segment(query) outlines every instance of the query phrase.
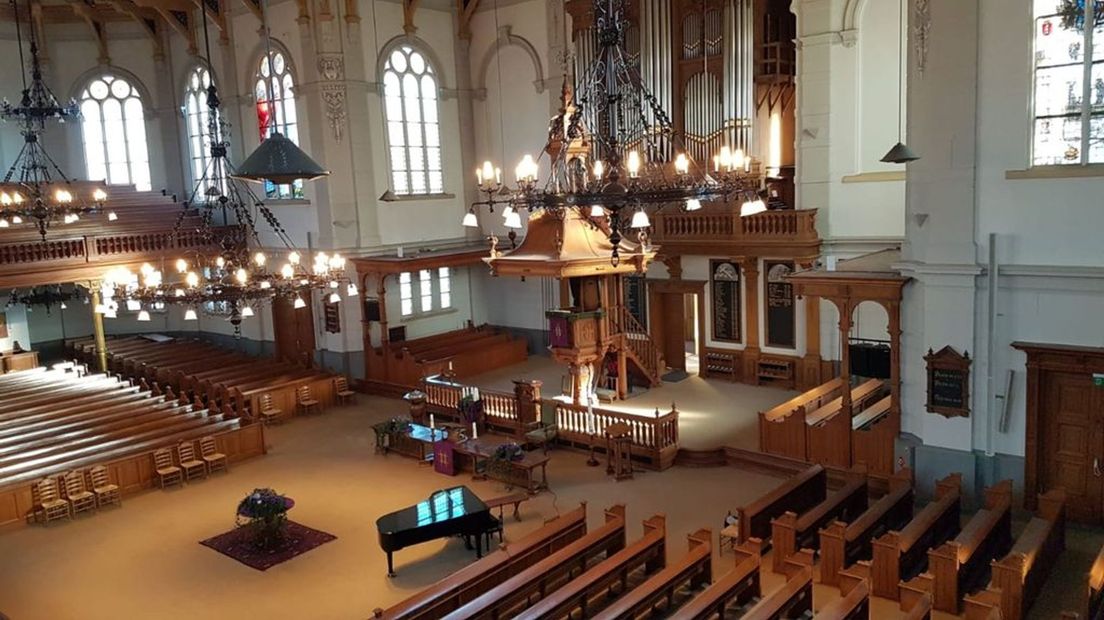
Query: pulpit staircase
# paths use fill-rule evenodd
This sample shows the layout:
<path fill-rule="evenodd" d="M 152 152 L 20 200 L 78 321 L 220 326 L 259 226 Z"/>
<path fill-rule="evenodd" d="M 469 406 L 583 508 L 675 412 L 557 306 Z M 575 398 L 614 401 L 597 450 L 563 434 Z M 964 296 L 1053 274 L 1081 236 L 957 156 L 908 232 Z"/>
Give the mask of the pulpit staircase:
<path fill-rule="evenodd" d="M 615 327 L 622 338 L 624 351 L 627 359 L 638 372 L 642 376 L 649 382 L 649 387 L 660 386 L 662 373 L 665 367 L 663 361 L 662 354 L 647 331 L 631 313 L 626 308 L 622 308 Z"/>

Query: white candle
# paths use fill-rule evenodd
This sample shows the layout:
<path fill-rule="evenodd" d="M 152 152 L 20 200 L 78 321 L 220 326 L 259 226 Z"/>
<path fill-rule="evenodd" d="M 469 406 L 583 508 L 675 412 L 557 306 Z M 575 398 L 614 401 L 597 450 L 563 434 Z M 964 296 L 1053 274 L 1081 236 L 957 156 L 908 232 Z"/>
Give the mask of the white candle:
<path fill-rule="evenodd" d="M 472 424 L 472 438 L 474 439 L 478 439 L 478 434 L 477 425 L 474 421 Z"/>
<path fill-rule="evenodd" d="M 431 413 L 429 417 L 430 427 L 431 429 L 435 429 L 435 419 L 434 414 Z"/>

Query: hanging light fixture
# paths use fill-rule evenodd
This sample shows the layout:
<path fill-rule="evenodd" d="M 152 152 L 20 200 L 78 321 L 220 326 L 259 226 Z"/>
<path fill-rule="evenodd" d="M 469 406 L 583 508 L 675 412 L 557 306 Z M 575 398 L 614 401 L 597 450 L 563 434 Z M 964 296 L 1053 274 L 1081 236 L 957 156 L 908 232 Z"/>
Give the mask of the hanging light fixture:
<path fill-rule="evenodd" d="M 462 225 L 465 227 L 478 227 L 479 225 L 478 219 L 476 213 L 470 209 L 465 215 L 462 221 Z"/>
<path fill-rule="evenodd" d="M 313 180 L 330 174 L 292 141 L 279 132 L 274 117 L 269 120 L 270 132 L 253 153 L 244 160 L 233 176 L 242 179 L 257 182 L 269 181 L 279 185 L 287 185 L 299 180 Z M 265 78 L 267 104 L 274 110 L 275 103 L 271 83 L 273 74 L 270 35 L 267 19 L 267 3 L 262 0 L 260 4 L 267 63 L 269 68 L 268 74 Z"/>
<path fill-rule="evenodd" d="M 901 110 L 904 102 L 903 97 L 903 86 L 904 72 L 903 67 L 907 54 L 902 50 L 905 8 L 900 8 L 898 43 L 899 60 L 898 67 L 899 71 L 898 78 L 898 103 L 897 107 L 898 119 L 898 142 L 879 160 L 885 163 L 905 164 L 921 158 L 903 142 L 905 117 Z"/>
<path fill-rule="evenodd" d="M 45 149 L 42 140 L 47 121 L 55 120 L 61 123 L 80 119 L 80 108 L 74 99 L 62 106 L 43 80 L 35 29 L 30 29 L 30 68 L 31 80 L 28 85 L 23 52 L 22 30 L 17 0 L 12 0 L 23 85 L 19 105 L 14 105 L 5 99 L 0 105 L 0 119 L 17 121 L 24 141 L 22 148 L 0 184 L 0 229 L 14 224 L 33 223 L 44 241 L 51 224 L 58 222 L 66 224 L 76 223 L 81 216 L 100 212 L 107 198 L 103 183 L 74 181 L 65 174 Z M 118 218 L 111 212 L 108 219 L 113 221 Z"/>
<path fill-rule="evenodd" d="M 732 202 L 756 195 L 763 182 L 741 150 L 723 147 L 715 158 L 712 172 L 695 162 L 654 95 L 648 91 L 626 47 L 626 33 L 629 27 L 625 0 L 593 0 L 593 20 L 598 48 L 592 63 L 584 70 L 573 93 L 565 78 L 561 108 L 549 125 L 547 140 L 537 160 L 526 154 L 515 170 L 515 186 L 506 187 L 495 164 L 486 161 L 475 173 L 481 197 L 471 208 L 505 206 L 507 228 L 520 228 L 520 220 L 510 215 L 511 210 L 545 211 L 559 216 L 566 210 L 577 209 L 593 218 L 608 217 L 601 225 L 613 247 L 611 257 L 616 265 L 619 243 L 630 233 L 646 245 L 649 214 L 672 205 L 689 212 L 699 210 L 704 202 Z M 547 177 L 540 180 L 542 170 L 548 170 Z"/>

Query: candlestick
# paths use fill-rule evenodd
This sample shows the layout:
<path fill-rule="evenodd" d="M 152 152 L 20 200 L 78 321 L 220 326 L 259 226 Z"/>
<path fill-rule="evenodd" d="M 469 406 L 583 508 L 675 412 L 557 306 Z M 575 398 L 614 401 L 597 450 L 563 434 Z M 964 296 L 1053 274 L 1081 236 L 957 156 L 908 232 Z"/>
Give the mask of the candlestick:
<path fill-rule="evenodd" d="M 477 425 L 474 421 L 472 424 L 472 438 L 474 439 L 478 439 L 478 434 Z"/>
<path fill-rule="evenodd" d="M 430 427 L 431 429 L 435 429 L 435 419 L 434 414 L 431 413 L 429 417 Z"/>

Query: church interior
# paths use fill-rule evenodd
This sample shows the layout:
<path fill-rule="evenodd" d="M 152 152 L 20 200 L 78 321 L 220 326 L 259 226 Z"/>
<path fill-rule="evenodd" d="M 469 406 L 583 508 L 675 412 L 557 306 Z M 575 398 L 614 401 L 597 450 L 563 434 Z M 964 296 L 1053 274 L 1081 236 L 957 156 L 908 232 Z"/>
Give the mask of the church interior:
<path fill-rule="evenodd" d="M 0 620 L 232 618 L 389 619 L 1104 619 L 1104 331 L 1090 326 L 1104 310 L 1104 0 L 6 0 L 0 13 L 0 309 Z"/>

